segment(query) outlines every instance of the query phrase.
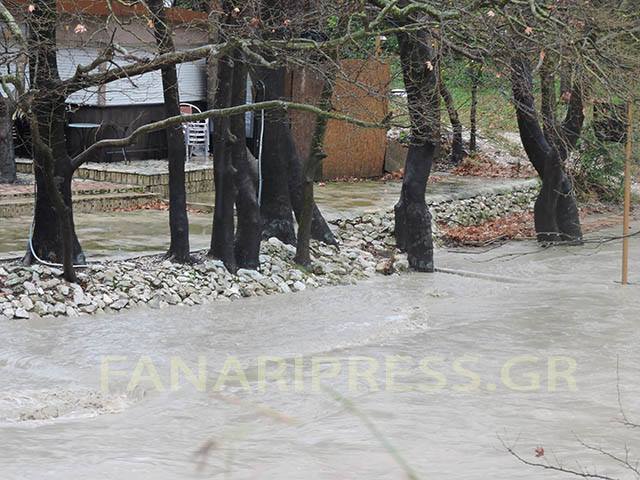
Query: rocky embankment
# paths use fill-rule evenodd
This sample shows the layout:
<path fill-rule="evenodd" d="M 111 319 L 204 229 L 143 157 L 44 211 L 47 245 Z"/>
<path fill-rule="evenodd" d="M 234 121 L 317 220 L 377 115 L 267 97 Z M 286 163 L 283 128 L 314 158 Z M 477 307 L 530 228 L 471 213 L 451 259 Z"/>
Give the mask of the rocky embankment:
<path fill-rule="evenodd" d="M 259 271 L 240 270 L 235 274 L 230 273 L 220 261 L 209 259 L 202 253 L 196 253 L 193 265 L 176 265 L 157 256 L 141 257 L 127 260 L 95 263 L 78 271 L 79 284 L 71 284 L 61 279 L 62 270 L 41 265 L 26 267 L 16 263 L 0 263 L 0 320 L 23 319 L 38 317 L 71 316 L 120 311 L 140 306 L 160 308 L 170 305 L 192 305 L 215 301 L 228 301 L 243 297 L 295 292 L 322 286 L 348 284 L 378 274 L 394 274 L 408 269 L 407 257 L 396 250 L 393 235 L 393 211 L 366 214 L 353 219 L 341 219 L 333 222 L 340 244 L 339 248 L 312 242 L 313 266 L 309 269 L 302 269 L 293 263 L 294 247 L 272 238 L 262 243 Z M 533 187 L 522 190 L 482 195 L 467 199 L 453 199 L 433 204 L 434 232 L 438 241 L 437 224 L 458 225 L 473 225 L 489 219 L 530 210 L 537 189 Z"/>

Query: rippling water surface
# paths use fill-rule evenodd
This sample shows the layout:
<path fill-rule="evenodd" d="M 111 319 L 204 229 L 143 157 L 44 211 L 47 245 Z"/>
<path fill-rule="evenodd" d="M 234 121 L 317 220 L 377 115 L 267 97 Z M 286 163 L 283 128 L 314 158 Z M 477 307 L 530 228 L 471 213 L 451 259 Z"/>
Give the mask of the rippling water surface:
<path fill-rule="evenodd" d="M 622 454 L 626 443 L 640 455 L 639 435 L 620 424 L 617 384 L 626 413 L 640 417 L 638 366 L 640 287 L 618 285 L 619 243 L 542 251 L 528 242 L 477 254 L 439 253 L 439 266 L 489 274 L 491 279 L 438 273 L 379 278 L 356 285 L 197 307 L 134 311 L 119 315 L 0 324 L 0 476 L 4 479 L 166 479 L 231 478 L 391 479 L 408 477 L 361 417 L 365 415 L 422 479 L 561 478 L 523 465 L 507 453 L 504 442 L 533 462 L 536 446 L 569 466 L 597 466 L 602 473 L 618 474 L 617 466 L 580 445 L 581 440 Z M 632 240 L 632 271 L 640 282 L 640 241 Z M 226 366 L 229 375 L 222 386 L 219 374 Z M 185 367 L 194 373 L 190 383 Z M 280 368 L 282 379 L 273 378 Z"/>

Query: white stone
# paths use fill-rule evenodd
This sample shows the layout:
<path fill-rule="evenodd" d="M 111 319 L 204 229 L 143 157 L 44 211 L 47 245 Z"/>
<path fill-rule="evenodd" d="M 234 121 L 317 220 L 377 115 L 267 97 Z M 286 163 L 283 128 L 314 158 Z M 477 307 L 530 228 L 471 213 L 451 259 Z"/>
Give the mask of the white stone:
<path fill-rule="evenodd" d="M 268 243 L 273 246 L 277 247 L 281 247 L 285 244 L 277 238 L 276 237 L 272 237 L 268 239 Z"/>
<path fill-rule="evenodd" d="M 119 310 L 127 306 L 129 302 L 129 300 L 125 298 L 120 298 L 111 304 L 110 307 L 115 310 Z"/>
<path fill-rule="evenodd" d="M 24 282 L 24 288 L 26 293 L 32 295 L 30 294 L 35 294 L 37 293 L 37 289 L 35 284 L 31 282 Z"/>
<path fill-rule="evenodd" d="M 57 287 L 57 291 L 61 294 L 66 297 L 70 293 L 70 289 L 68 285 L 62 284 Z"/>
<path fill-rule="evenodd" d="M 299 270 L 294 268 L 294 269 L 289 270 L 289 278 L 292 280 L 297 281 L 301 281 L 304 277 L 303 273 Z"/>
<path fill-rule="evenodd" d="M 299 281 L 297 281 L 293 283 L 292 287 L 293 291 L 302 291 L 306 289 L 306 285 L 303 283 Z"/>
<path fill-rule="evenodd" d="M 67 308 L 65 304 L 63 303 L 56 303 L 54 306 L 53 310 L 54 314 L 56 314 L 61 315 L 66 313 Z"/>
<path fill-rule="evenodd" d="M 244 277 L 249 278 L 255 281 L 261 281 L 264 277 L 264 275 L 259 272 L 255 270 L 245 269 L 240 269 L 235 273 L 240 277 Z"/>
<path fill-rule="evenodd" d="M 33 311 L 38 315 L 42 316 L 46 314 L 48 309 L 46 304 L 41 301 L 37 301 L 34 303 L 34 307 Z"/>
<path fill-rule="evenodd" d="M 171 305 L 175 305 L 181 302 L 181 299 L 179 295 L 175 293 L 172 293 L 165 298 L 166 302 Z"/>
<path fill-rule="evenodd" d="M 33 309 L 34 305 L 32 301 L 28 296 L 24 295 L 20 298 L 20 302 L 22 306 L 26 311 L 30 311 Z"/>
<path fill-rule="evenodd" d="M 73 300 L 74 304 L 79 305 L 79 306 L 86 305 L 91 303 L 87 296 L 86 296 L 82 290 L 76 290 L 73 296 Z"/>
<path fill-rule="evenodd" d="M 97 305 L 93 304 L 89 304 L 84 306 L 80 309 L 84 312 L 90 314 L 93 313 L 98 309 Z"/>

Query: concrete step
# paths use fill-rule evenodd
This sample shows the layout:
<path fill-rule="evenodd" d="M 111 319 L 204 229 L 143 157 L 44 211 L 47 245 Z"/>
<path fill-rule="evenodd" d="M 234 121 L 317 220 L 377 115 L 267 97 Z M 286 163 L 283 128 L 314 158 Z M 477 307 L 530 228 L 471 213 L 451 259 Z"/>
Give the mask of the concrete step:
<path fill-rule="evenodd" d="M 145 193 L 145 189 L 143 187 L 134 185 L 120 185 L 116 186 L 112 185 L 98 186 L 87 188 L 80 186 L 80 188 L 74 186 L 73 193 L 74 197 L 89 195 L 101 195 L 125 193 Z M 0 200 L 5 199 L 33 198 L 34 194 L 34 190 L 33 185 L 21 185 L 22 189 L 18 192 L 4 193 L 0 196 Z"/>
<path fill-rule="evenodd" d="M 98 164 L 86 164 L 77 169 L 74 174 L 74 178 L 134 186 L 144 189 L 144 191 L 168 195 L 169 174 L 167 170 L 150 167 L 144 165 L 157 165 L 157 161 L 135 161 L 131 164 L 125 162 Z M 213 164 L 201 165 L 194 163 L 187 162 L 185 166 L 185 186 L 188 193 L 204 192 L 209 191 L 213 188 Z M 32 173 L 32 161 L 28 159 L 16 159 L 17 170 L 22 173 Z"/>
<path fill-rule="evenodd" d="M 155 201 L 159 199 L 159 195 L 152 193 L 141 193 L 135 192 L 113 192 L 93 194 L 74 195 L 73 207 L 75 213 L 84 213 L 107 212 L 119 209 L 123 209 L 139 207 Z M 7 218 L 32 215 L 33 211 L 33 197 L 5 197 L 0 199 L 0 218 Z"/>

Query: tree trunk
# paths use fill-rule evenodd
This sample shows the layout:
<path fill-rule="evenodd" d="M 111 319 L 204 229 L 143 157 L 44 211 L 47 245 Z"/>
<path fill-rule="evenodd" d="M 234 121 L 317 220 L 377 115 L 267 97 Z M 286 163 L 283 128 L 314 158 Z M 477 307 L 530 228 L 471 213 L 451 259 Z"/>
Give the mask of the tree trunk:
<path fill-rule="evenodd" d="M 12 128 L 13 124 L 12 119 L 12 111 L 8 99 L 0 95 L 0 183 L 13 183 L 17 179 L 16 175 L 15 154 L 13 142 Z"/>
<path fill-rule="evenodd" d="M 60 103 L 55 101 L 55 105 L 40 104 L 35 110 L 35 115 L 32 119 L 32 134 L 35 170 L 43 172 L 40 175 L 36 174 L 37 189 L 34 224 L 28 252 L 24 260 L 28 265 L 38 260 L 62 265 L 64 278 L 70 282 L 77 282 L 77 277 L 73 265 L 86 262 L 78 243 L 73 222 L 71 181 L 73 172 L 70 160 L 65 151 L 60 151 L 51 140 L 59 138 L 60 134 L 54 124 L 59 122 L 50 120 L 54 117 L 44 112 L 53 112 Z M 64 134 L 62 129 L 62 138 L 64 142 Z"/>
<path fill-rule="evenodd" d="M 303 168 L 302 208 L 300 214 L 297 214 L 299 226 L 295 262 L 306 267 L 311 264 L 310 249 L 310 240 L 312 236 L 312 231 L 316 207 L 314 200 L 314 182 L 318 168 L 326 155 L 323 148 L 328 118 L 323 116 L 317 116 L 311 144 L 309 156 L 305 162 Z M 331 100 L 333 92 L 333 84 L 334 78 L 325 78 L 319 107 L 328 112 L 331 108 Z"/>
<path fill-rule="evenodd" d="M 215 190 L 215 205 L 211 243 L 209 255 L 222 260 L 229 271 L 233 272 L 237 271 L 234 249 L 234 201 L 235 197 L 234 184 L 234 175 L 231 156 L 230 121 L 229 117 L 217 117 L 214 119 L 213 136 L 214 174 Z M 218 83 L 215 102 L 216 108 L 223 108 L 231 106 L 233 71 L 233 61 L 228 55 L 220 58 L 217 69 L 218 75 Z"/>
<path fill-rule="evenodd" d="M 265 113 L 262 160 L 262 195 L 260 208 L 263 225 L 262 238 L 276 237 L 285 243 L 294 244 L 296 239 L 295 235 L 290 192 L 289 187 L 289 174 L 288 169 L 290 160 L 296 154 L 290 131 L 288 113 L 279 109 Z M 285 95 L 286 68 L 282 67 L 271 69 L 259 66 L 256 70 L 256 79 L 264 85 L 264 100 L 282 99 Z"/>
<path fill-rule="evenodd" d="M 559 130 L 561 140 L 558 146 L 560 162 L 564 163 L 570 152 L 576 148 L 585 121 L 582 86 L 580 78 L 575 78 L 565 118 Z M 582 233 L 578 219 L 579 213 L 572 185 L 568 176 L 564 174 L 561 191 L 564 193 L 559 197 L 557 219 L 559 228 L 566 240 L 576 239 L 579 244 L 582 238 Z"/>
<path fill-rule="evenodd" d="M 577 206 L 571 182 L 564 171 L 562 161 L 557 149 L 547 139 L 538 120 L 533 93 L 533 84 L 530 64 L 526 59 L 516 58 L 512 61 L 512 87 L 520 134 L 523 146 L 528 157 L 542 179 L 541 191 L 535 203 L 534 212 L 535 226 L 538 240 L 543 243 L 562 241 L 581 242 L 582 236 Z"/>
<path fill-rule="evenodd" d="M 475 153 L 477 150 L 477 118 L 478 96 L 478 91 L 481 79 L 481 73 L 482 71 L 481 66 L 472 65 L 470 68 L 471 74 L 471 95 L 470 118 L 470 138 L 469 147 L 470 153 Z"/>
<path fill-rule="evenodd" d="M 445 104 L 452 128 L 451 157 L 450 156 L 452 163 L 459 164 L 462 160 L 464 155 L 462 131 L 462 126 L 451 94 L 443 80 L 441 75 L 439 81 L 439 90 Z"/>
<path fill-rule="evenodd" d="M 293 216 L 300 222 L 303 212 L 305 183 L 303 161 L 297 154 L 291 131 L 289 113 L 280 110 L 265 113 L 262 161 L 262 182 L 261 213 L 263 224 L 263 238 L 276 237 L 282 241 L 293 245 L 296 241 Z M 259 3 L 259 15 L 265 27 L 265 40 L 283 40 L 291 36 L 302 35 L 315 21 L 300 16 L 309 9 L 302 3 L 283 0 L 265 0 Z M 262 67 L 255 68 L 253 75 L 254 83 L 262 87 L 262 97 L 255 100 L 272 100 L 285 98 L 286 80 L 290 72 L 284 65 L 274 69 Z M 311 234 L 313 238 L 328 244 L 337 244 L 336 239 L 314 201 L 312 211 Z M 289 19 L 298 19 L 294 23 L 295 27 L 288 25 Z M 269 60 L 269 54 L 263 54 Z"/>
<path fill-rule="evenodd" d="M 303 208 L 304 171 L 303 161 L 298 154 L 293 139 L 288 112 L 265 112 L 262 164 L 263 192 L 261 203 L 261 211 L 263 218 L 263 238 L 275 236 L 287 243 L 294 244 L 295 238 L 292 210 L 299 224 Z M 265 77 L 270 69 L 257 69 L 256 82 L 262 81 L 264 88 L 261 100 L 267 100 L 284 98 L 286 70 L 278 71 L 271 70 L 270 74 L 282 78 L 282 83 L 272 80 L 270 76 L 265 82 Z M 328 244 L 337 245 L 336 239 L 314 201 L 312 207 L 311 237 Z M 279 143 L 274 147 L 273 140 L 277 138 Z M 284 196 L 288 194 L 288 202 Z"/>
<path fill-rule="evenodd" d="M 425 201 L 425 191 L 433 159 L 438 148 L 440 137 L 440 117 L 437 64 L 435 52 L 432 47 L 432 39 L 428 30 L 424 29 L 409 33 L 397 33 L 400 49 L 400 57 L 406 91 L 411 122 L 411 142 L 407 156 L 400 199 L 395 208 L 395 233 L 398 248 L 407 252 L 410 267 L 416 270 L 430 272 L 434 271 L 431 215 Z"/>
<path fill-rule="evenodd" d="M 541 110 L 543 125 L 543 131 L 548 142 L 557 148 L 558 144 L 558 133 L 556 129 L 557 125 L 556 112 L 557 101 L 555 87 L 555 76 L 553 70 L 553 65 L 548 54 L 543 61 L 540 70 L 540 86 Z"/>
<path fill-rule="evenodd" d="M 36 94 L 31 106 L 31 134 L 33 146 L 35 183 L 37 188 L 31 239 L 24 260 L 27 265 L 41 260 L 63 265 L 64 279 L 74 282 L 76 277 L 73 265 L 86 262 L 76 235 L 73 218 L 71 183 L 73 172 L 70 158 L 66 150 L 65 125 L 65 99 L 59 92 L 60 83 L 56 54 L 56 29 L 57 13 L 55 0 L 39 0 L 33 13 L 29 38 L 31 87 Z M 33 257 L 34 251 L 38 258 Z"/>
<path fill-rule="evenodd" d="M 247 155 L 245 128 L 245 118 L 243 114 L 230 117 L 230 128 L 232 139 L 231 153 L 236 193 L 237 229 L 235 239 L 235 256 L 237 267 L 241 268 L 256 269 L 259 265 L 259 256 L 261 233 L 260 211 L 257 199 L 257 190 L 255 180 L 252 175 L 252 168 Z M 231 101 L 232 105 L 243 105 L 246 101 L 247 66 L 241 57 L 241 53 L 237 51 L 237 57 L 234 62 Z"/>
<path fill-rule="evenodd" d="M 576 78 L 570 92 L 570 96 L 566 115 L 559 130 L 562 140 L 560 146 L 560 156 L 563 161 L 567 159 L 570 152 L 575 149 L 581 134 L 585 119 L 583 94 L 581 80 L 580 78 Z"/>
<path fill-rule="evenodd" d="M 304 170 L 303 159 L 297 153 L 290 159 L 289 168 L 289 183 L 290 199 L 295 216 L 300 229 L 305 203 L 305 188 L 308 188 Z M 312 213 L 311 229 L 310 233 L 312 238 L 330 245 L 337 245 L 338 243 L 334 235 L 314 200 L 312 199 L 311 209 Z M 317 167 L 313 175 L 317 178 Z"/>
<path fill-rule="evenodd" d="M 217 68 L 218 62 L 213 53 L 207 58 L 207 106 L 209 110 L 215 108 L 215 102 L 218 79 Z M 210 44 L 216 44 L 219 38 L 218 23 L 219 19 L 219 15 L 217 14 L 219 6 L 219 0 L 208 0 L 208 10 L 209 14 L 208 23 L 208 39 Z"/>
<path fill-rule="evenodd" d="M 190 262 L 189 225 L 186 204 L 185 169 L 186 148 L 183 130 L 181 124 L 166 128 L 166 135 L 168 148 L 169 184 L 169 221 L 171 241 L 166 257 L 180 263 Z M 164 66 L 161 70 L 164 97 L 165 117 L 180 116 L 180 102 L 176 65 Z M 160 54 L 169 53 L 175 50 L 171 33 L 166 17 L 162 0 L 150 0 L 149 5 L 154 17 L 154 31 L 157 45 Z"/>

